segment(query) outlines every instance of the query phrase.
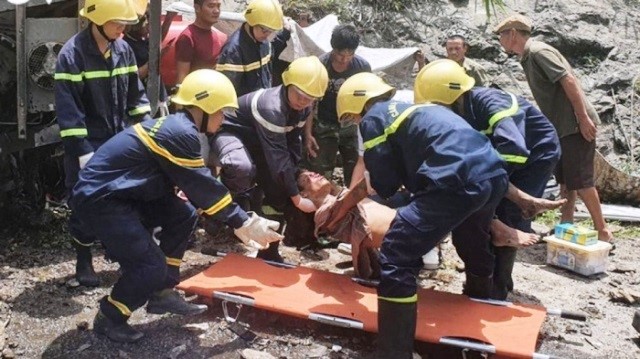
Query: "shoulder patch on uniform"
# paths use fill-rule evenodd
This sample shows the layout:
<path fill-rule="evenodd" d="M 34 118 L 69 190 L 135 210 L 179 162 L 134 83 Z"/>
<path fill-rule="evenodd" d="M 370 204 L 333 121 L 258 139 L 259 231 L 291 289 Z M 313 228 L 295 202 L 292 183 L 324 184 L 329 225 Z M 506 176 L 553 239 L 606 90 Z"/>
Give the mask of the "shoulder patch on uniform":
<path fill-rule="evenodd" d="M 357 90 L 353 92 L 353 96 L 359 97 L 361 96 L 365 96 L 366 94 L 366 90 Z"/>
<path fill-rule="evenodd" d="M 449 84 L 449 88 L 455 90 L 460 90 L 461 88 L 461 87 L 460 83 L 456 83 L 450 82 Z"/>
<path fill-rule="evenodd" d="M 89 13 L 95 11 L 96 7 L 95 5 L 90 5 L 87 9 L 87 13 Z"/>

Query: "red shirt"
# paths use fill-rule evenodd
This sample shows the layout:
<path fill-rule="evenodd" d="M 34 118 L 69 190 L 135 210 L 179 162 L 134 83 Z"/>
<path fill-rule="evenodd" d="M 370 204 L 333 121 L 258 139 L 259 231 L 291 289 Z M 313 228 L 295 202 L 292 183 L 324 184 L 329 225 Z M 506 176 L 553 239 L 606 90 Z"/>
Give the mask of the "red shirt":
<path fill-rule="evenodd" d="M 175 45 L 176 51 L 176 60 L 178 61 L 191 63 L 190 72 L 200 69 L 214 69 L 216 65 L 219 54 L 223 45 L 226 40 L 220 33 L 211 29 L 203 29 L 191 23 L 178 37 Z"/>

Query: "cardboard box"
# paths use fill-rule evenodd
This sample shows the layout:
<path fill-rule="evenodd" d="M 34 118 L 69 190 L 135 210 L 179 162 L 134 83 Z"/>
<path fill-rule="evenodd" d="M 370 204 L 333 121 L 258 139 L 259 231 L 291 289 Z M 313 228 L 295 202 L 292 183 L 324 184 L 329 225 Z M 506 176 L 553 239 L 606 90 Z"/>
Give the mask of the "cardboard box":
<path fill-rule="evenodd" d="M 582 227 L 569 223 L 563 223 L 555 226 L 555 230 L 554 233 L 556 238 L 578 244 L 583 245 L 592 245 L 598 243 L 598 235 L 597 231 L 590 229 Z"/>
<path fill-rule="evenodd" d="M 608 256 L 612 246 L 610 243 L 599 241 L 592 245 L 583 245 L 577 244 L 550 236 L 543 238 L 547 243 L 547 259 L 546 263 L 552 265 L 567 269 L 582 275 L 587 276 L 605 272 L 608 264 Z"/>

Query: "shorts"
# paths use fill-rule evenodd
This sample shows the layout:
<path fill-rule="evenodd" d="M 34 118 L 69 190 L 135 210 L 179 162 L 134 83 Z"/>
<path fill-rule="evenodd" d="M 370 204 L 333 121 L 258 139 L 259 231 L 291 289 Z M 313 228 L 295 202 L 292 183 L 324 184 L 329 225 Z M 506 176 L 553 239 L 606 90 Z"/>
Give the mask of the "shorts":
<path fill-rule="evenodd" d="M 562 154 L 555 171 L 556 179 L 559 183 L 565 185 L 568 190 L 577 190 L 594 187 L 595 186 L 594 175 L 595 141 L 587 142 L 579 131 L 578 133 L 566 136 L 560 139 Z"/>

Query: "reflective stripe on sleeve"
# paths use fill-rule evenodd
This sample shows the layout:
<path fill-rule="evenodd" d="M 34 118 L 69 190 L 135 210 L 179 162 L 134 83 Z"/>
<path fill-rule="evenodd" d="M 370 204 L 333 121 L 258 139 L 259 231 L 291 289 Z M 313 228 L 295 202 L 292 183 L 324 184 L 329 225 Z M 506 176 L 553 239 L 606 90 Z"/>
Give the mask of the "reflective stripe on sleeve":
<path fill-rule="evenodd" d="M 383 134 L 368 141 L 364 142 L 364 147 L 365 151 L 385 142 L 389 136 L 396 132 L 399 127 L 410 114 L 417 109 L 423 107 L 434 106 L 434 104 L 423 104 L 421 105 L 415 105 L 408 108 L 404 111 L 384 130 Z"/>
<path fill-rule="evenodd" d="M 216 69 L 218 71 L 243 72 L 249 72 L 258 69 L 269 62 L 271 58 L 271 53 L 259 60 L 246 65 L 240 64 L 217 64 Z"/>
<path fill-rule="evenodd" d="M 151 112 L 151 108 L 150 105 L 142 105 L 144 106 L 140 106 L 134 109 L 129 111 L 129 115 L 134 116 L 146 113 L 150 113 Z"/>
<path fill-rule="evenodd" d="M 81 82 L 85 79 L 96 79 L 113 77 L 121 75 L 126 75 L 131 73 L 135 73 L 138 71 L 138 67 L 135 65 L 130 66 L 122 67 L 114 69 L 110 72 L 106 70 L 92 71 L 86 71 L 79 73 L 75 74 L 69 73 L 54 73 L 54 80 L 64 80 L 74 82 Z"/>
<path fill-rule="evenodd" d="M 492 134 L 495 126 L 498 122 L 505 118 L 512 116 L 518 112 L 519 108 L 516 96 L 513 94 L 509 93 L 510 97 L 511 95 L 512 104 L 510 108 L 500 111 L 496 113 L 489 119 L 488 124 L 489 127 L 486 129 L 481 131 L 483 134 L 488 135 Z"/>
<path fill-rule="evenodd" d="M 232 199 L 230 194 L 228 192 L 226 195 L 222 197 L 219 201 L 212 206 L 207 209 L 204 210 L 205 213 L 211 216 L 216 214 L 217 213 L 225 207 L 232 203 Z"/>
<path fill-rule="evenodd" d="M 68 137 L 85 137 L 89 134 L 86 128 L 69 128 L 71 129 L 61 130 L 60 133 L 61 138 Z"/>
<path fill-rule="evenodd" d="M 523 164 L 528 160 L 528 157 L 516 155 L 500 154 L 500 157 L 505 161 L 510 163 Z"/>

